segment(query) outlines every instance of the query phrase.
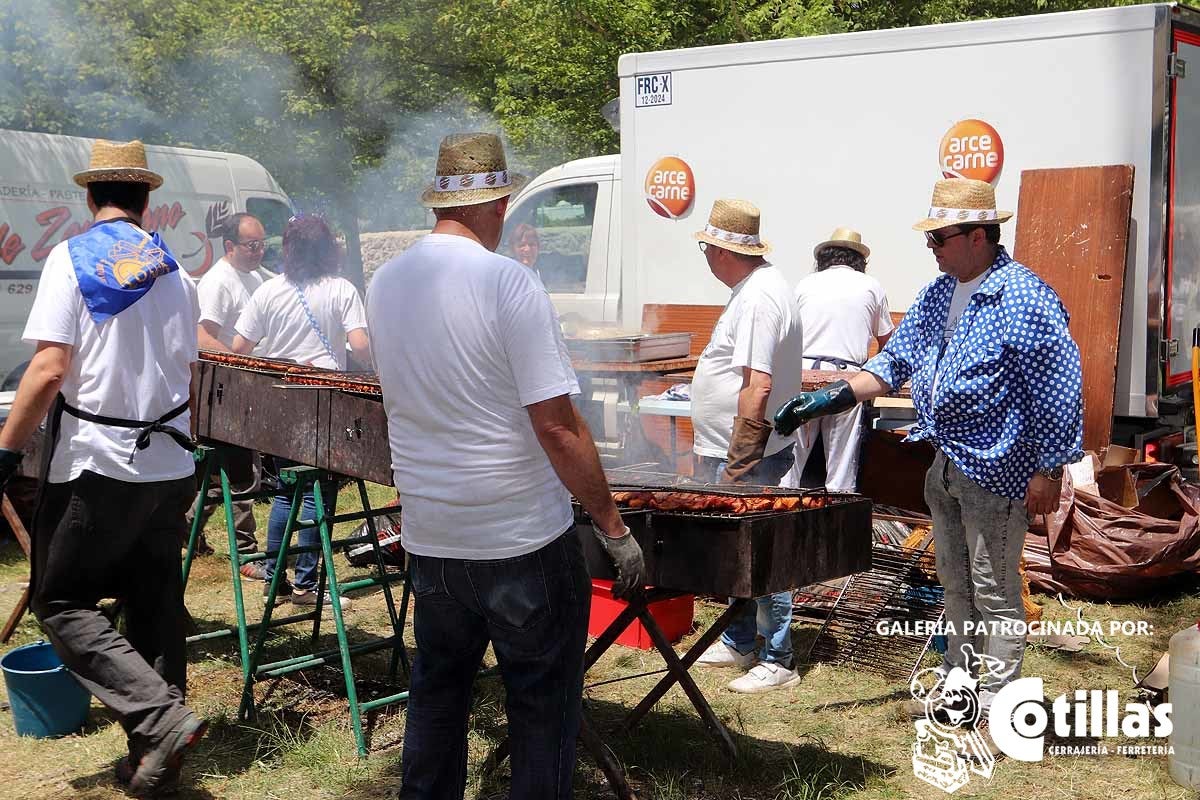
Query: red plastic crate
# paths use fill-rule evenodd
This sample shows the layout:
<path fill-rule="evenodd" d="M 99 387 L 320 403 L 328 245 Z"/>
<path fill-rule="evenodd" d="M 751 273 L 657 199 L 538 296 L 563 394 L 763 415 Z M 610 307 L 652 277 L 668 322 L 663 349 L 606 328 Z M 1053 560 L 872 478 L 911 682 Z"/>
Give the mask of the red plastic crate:
<path fill-rule="evenodd" d="M 694 602 L 694 595 L 684 595 L 654 602 L 649 605 L 649 611 L 671 643 L 678 641 L 692 629 Z M 612 597 L 612 580 L 593 579 L 588 633 L 593 637 L 599 636 L 611 622 L 627 608 L 628 602 Z M 647 650 L 654 648 L 651 637 L 639 620 L 635 619 L 616 639 L 616 644 Z"/>

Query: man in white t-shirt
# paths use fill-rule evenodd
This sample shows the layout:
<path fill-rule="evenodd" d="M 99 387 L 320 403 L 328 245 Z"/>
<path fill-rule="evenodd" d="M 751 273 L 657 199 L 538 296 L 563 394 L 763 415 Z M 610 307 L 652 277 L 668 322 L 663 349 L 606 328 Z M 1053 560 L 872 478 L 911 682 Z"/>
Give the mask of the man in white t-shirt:
<path fill-rule="evenodd" d="M 130 754 L 118 764 L 117 776 L 134 794 L 149 794 L 176 781 L 183 756 L 204 732 L 205 723 L 183 704 L 186 681 L 185 625 L 179 544 L 185 529 L 184 516 L 195 489 L 189 432 L 192 379 L 197 358 L 195 290 L 161 239 L 140 227 L 150 193 L 163 179 L 148 169 L 142 144 L 96 141 L 89 169 L 76 175 L 96 220 L 89 230 L 55 246 L 47 258 L 23 339 L 37 346 L 0 435 L 0 489 L 20 462 L 20 451 L 53 404 L 46 444 L 52 452 L 33 529 L 32 609 L 57 652 L 76 678 L 115 715 L 127 734 Z M 122 601 L 126 632 L 123 636 L 97 606 L 103 597 Z"/>
<path fill-rule="evenodd" d="M 792 463 L 791 439 L 775 434 L 766 419 L 768 410 L 801 387 L 801 327 L 793 307 L 792 291 L 779 270 L 764 259 L 771 247 L 759 237 L 760 217 L 758 208 L 745 200 L 716 200 L 704 230 L 695 233 L 712 274 L 733 292 L 696 367 L 691 393 L 697 477 L 701 480 L 776 485 Z M 754 693 L 787 687 L 800 679 L 794 669 L 790 629 L 792 606 L 790 591 L 756 600 L 698 660 L 702 665 L 752 667 L 728 686 L 736 692 Z M 765 639 L 758 665 L 755 656 L 756 631 Z"/>
<path fill-rule="evenodd" d="M 884 289 L 876 279 L 864 272 L 871 251 L 862 241 L 861 233 L 848 228 L 839 228 L 813 249 L 816 271 L 802 279 L 796 287 L 797 310 L 802 324 L 806 369 L 858 371 L 866 360 L 871 339 L 875 338 L 882 349 L 894 329 Z M 861 404 L 841 413 L 820 418 L 803 425 L 797 432 L 793 466 L 780 482 L 783 487 L 801 487 L 801 477 L 819 436 L 824 449 L 826 478 L 825 485 L 831 491 L 856 492 L 863 410 Z"/>
<path fill-rule="evenodd" d="M 262 285 L 265 277 L 260 269 L 266 245 L 265 229 L 259 219 L 243 211 L 233 215 L 222 224 L 224 256 L 215 263 L 196 284 L 201 316 L 197 332 L 200 349 L 230 351 L 235 333 L 235 323 L 256 289 Z M 228 446 L 221 448 L 222 462 L 229 479 L 231 491 L 238 494 L 258 491 L 260 485 L 261 459 L 257 452 L 242 448 Z M 256 523 L 253 513 L 253 500 L 233 502 L 233 519 L 238 551 L 244 555 L 257 552 Z M 210 487 L 202 515 L 202 528 L 222 499 L 222 491 L 218 481 Z M 241 566 L 241 575 L 258 580 L 265 578 L 264 562 L 252 562 Z M 201 538 L 200 549 L 212 551 Z"/>
<path fill-rule="evenodd" d="M 461 797 L 465 780 L 467 726 L 472 685 L 490 640 L 504 680 L 512 761 L 512 798 L 570 798 L 581 711 L 583 657 L 590 602 L 590 583 L 573 520 L 571 494 L 594 521 L 594 532 L 618 569 L 617 594 L 642 587 L 642 553 L 615 507 L 590 433 L 569 399 L 579 389 L 549 296 L 533 271 L 497 253 L 508 197 L 524 179 L 508 172 L 502 144 L 493 134 L 450 135 L 441 143 L 434 182 L 421 197 L 438 219 L 432 233 L 375 272 L 367 296 L 368 324 L 387 414 L 395 484 L 401 496 L 403 544 L 410 556 L 417 647 L 407 713 L 400 798 Z"/>

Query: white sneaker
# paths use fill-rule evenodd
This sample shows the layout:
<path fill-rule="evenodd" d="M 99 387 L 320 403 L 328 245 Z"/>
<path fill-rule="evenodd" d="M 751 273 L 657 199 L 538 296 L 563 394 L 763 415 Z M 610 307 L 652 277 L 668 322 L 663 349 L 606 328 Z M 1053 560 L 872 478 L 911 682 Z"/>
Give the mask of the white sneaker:
<path fill-rule="evenodd" d="M 748 668 L 756 662 L 757 657 L 755 652 L 742 654 L 719 639 L 708 647 L 695 663 L 706 666 Z"/>
<path fill-rule="evenodd" d="M 316 591 L 305 591 L 294 589 L 291 595 L 291 604 L 299 606 L 317 606 L 316 599 L 317 595 Z M 342 611 L 348 610 L 352 604 L 350 599 L 344 596 L 339 598 Z M 332 606 L 332 597 L 330 593 L 326 592 L 323 597 L 322 602 L 322 606 Z"/>
<path fill-rule="evenodd" d="M 743 676 L 732 681 L 727 685 L 730 690 L 741 693 L 761 693 L 789 687 L 801 681 L 801 676 L 793 669 L 784 668 L 780 664 L 772 662 L 764 662 L 756 665 Z"/>

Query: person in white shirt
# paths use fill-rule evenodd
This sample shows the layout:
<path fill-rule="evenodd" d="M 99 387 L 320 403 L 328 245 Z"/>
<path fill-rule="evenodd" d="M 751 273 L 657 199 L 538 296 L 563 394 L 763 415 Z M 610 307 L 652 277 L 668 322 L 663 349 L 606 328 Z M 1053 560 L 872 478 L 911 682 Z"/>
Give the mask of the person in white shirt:
<path fill-rule="evenodd" d="M 130 753 L 117 764 L 117 778 L 135 794 L 149 794 L 176 782 L 183 757 L 203 734 L 207 724 L 183 704 L 186 687 L 185 621 L 179 544 L 185 532 L 184 515 L 195 492 L 190 425 L 198 311 L 195 289 L 161 239 L 141 228 L 150 193 L 163 179 L 148 168 L 141 141 L 119 144 L 96 140 L 89 169 L 76 175 L 95 220 L 90 229 L 56 246 L 46 260 L 24 336 L 37 350 L 19 385 L 10 415 L 0 434 L 0 490 L 15 471 L 26 443 L 53 404 L 45 442 L 51 453 L 33 525 L 31 607 L 59 656 L 81 684 L 110 710 L 125 730 Z M 122 601 L 126 632 L 122 634 L 97 606 L 102 598 Z"/>
<path fill-rule="evenodd" d="M 468 718 L 473 683 L 490 640 L 505 684 L 512 763 L 511 797 L 532 800 L 570 797 L 581 714 L 583 659 L 590 602 L 590 583 L 570 504 L 572 493 L 594 522 L 593 532 L 617 567 L 616 594 L 641 589 L 644 567 L 640 548 L 623 523 L 612 499 L 591 434 L 569 399 L 580 390 L 545 286 L 529 268 L 494 252 L 500 241 L 508 197 L 524 179 L 508 171 L 502 146 L 494 134 L 449 135 L 441 144 L 434 181 L 421 198 L 438 219 L 433 232 L 376 271 L 368 291 L 367 311 L 388 424 L 395 485 L 402 500 L 402 540 L 410 559 L 417 654 L 412 671 L 403 756 L 401 798 L 462 798 L 466 775 Z"/>
<path fill-rule="evenodd" d="M 222 223 L 224 256 L 209 269 L 196 285 L 200 308 L 200 321 L 197 333 L 200 349 L 229 352 L 235 335 L 235 323 L 254 292 L 264 282 L 264 273 L 260 270 L 266 245 L 264 226 L 255 216 L 241 211 Z M 227 446 L 222 448 L 222 464 L 229 479 L 231 492 L 241 494 L 259 491 L 262 460 L 257 452 L 243 448 Z M 251 500 L 233 502 L 233 519 L 238 552 L 245 556 L 257 552 L 256 523 Z M 219 482 L 213 481 L 201 513 L 201 529 L 222 500 L 222 491 Z M 246 578 L 262 580 L 266 575 L 264 562 L 249 562 L 239 569 Z M 201 552 L 212 552 L 202 537 L 197 544 Z"/>
<path fill-rule="evenodd" d="M 876 279 L 864 272 L 871 251 L 862 241 L 861 233 L 848 228 L 839 228 L 813 249 L 817 270 L 800 281 L 795 292 L 798 313 L 802 324 L 806 369 L 858 371 L 866 360 L 872 336 L 883 347 L 894 329 L 884 289 Z M 856 492 L 864 406 L 860 404 L 847 411 L 808 422 L 797 431 L 793 465 L 779 485 L 793 488 L 800 487 L 802 474 L 819 435 L 824 448 L 827 488 L 832 491 Z"/>
<path fill-rule="evenodd" d="M 236 322 L 232 351 L 244 355 L 254 352 L 263 357 L 288 360 L 332 370 L 347 370 L 347 342 L 357 361 L 370 365 L 370 346 L 363 303 L 354 285 L 339 275 L 341 250 L 326 222 L 317 215 L 298 215 L 290 220 L 283 234 L 281 274 L 267 281 L 255 291 Z M 293 605 L 316 605 L 319 574 L 319 554 L 313 551 L 296 555 L 294 584 L 282 581 L 280 596 L 290 596 Z M 263 590 L 266 595 L 275 570 L 274 556 L 281 545 L 292 503 L 291 492 L 284 486 L 274 499 L 268 522 L 267 555 Z M 299 546 L 319 546 L 319 533 L 315 528 L 303 528 L 296 534 Z M 300 519 L 314 519 L 316 501 L 311 490 L 305 496 Z M 332 485 L 323 494 L 331 503 L 337 494 Z M 277 468 L 292 466 L 293 462 L 276 458 Z M 349 607 L 349 598 L 342 598 L 342 607 Z"/>
<path fill-rule="evenodd" d="M 716 200 L 705 228 L 695 234 L 712 274 L 733 292 L 696 367 L 691 393 L 697 478 L 704 481 L 743 482 L 775 486 L 792 464 L 791 440 L 775 434 L 766 419 L 767 411 L 801 388 L 801 326 L 793 307 L 792 291 L 778 268 L 764 260 L 771 247 L 759 237 L 760 215 L 758 208 L 745 200 Z M 800 679 L 794 668 L 790 626 L 793 612 L 790 591 L 757 599 L 697 661 L 710 666 L 750 667 L 749 672 L 728 684 L 733 692 L 756 693 L 790 686 Z M 759 659 L 755 657 L 755 632 L 765 638 Z"/>

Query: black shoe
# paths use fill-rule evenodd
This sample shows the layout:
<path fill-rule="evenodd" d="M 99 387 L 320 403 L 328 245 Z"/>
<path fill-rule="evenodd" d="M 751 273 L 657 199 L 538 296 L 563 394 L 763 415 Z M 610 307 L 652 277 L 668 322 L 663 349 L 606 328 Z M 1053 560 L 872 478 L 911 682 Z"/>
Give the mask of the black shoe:
<path fill-rule="evenodd" d="M 172 784 L 177 787 L 181 767 L 187 752 L 197 744 L 206 731 L 208 723 L 189 711 L 175 726 L 152 747 L 142 754 L 128 782 L 128 789 L 131 794 L 142 797 L 157 796 L 169 790 Z"/>
<path fill-rule="evenodd" d="M 278 604 L 292 597 L 294 591 L 294 587 L 286 578 L 282 578 L 276 594 L 275 602 Z M 262 595 L 265 600 L 269 594 L 271 579 L 267 579 L 263 586 Z"/>

